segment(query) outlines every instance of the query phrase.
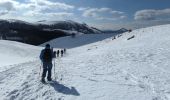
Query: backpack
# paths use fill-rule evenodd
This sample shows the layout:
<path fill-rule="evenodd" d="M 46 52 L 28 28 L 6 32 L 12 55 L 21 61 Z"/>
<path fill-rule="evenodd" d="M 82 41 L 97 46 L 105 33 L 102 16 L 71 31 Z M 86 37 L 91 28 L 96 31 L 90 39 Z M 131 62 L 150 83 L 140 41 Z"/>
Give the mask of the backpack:
<path fill-rule="evenodd" d="M 42 55 L 43 61 L 48 62 L 52 60 L 52 54 L 51 49 L 45 49 L 44 52 L 43 57 Z"/>

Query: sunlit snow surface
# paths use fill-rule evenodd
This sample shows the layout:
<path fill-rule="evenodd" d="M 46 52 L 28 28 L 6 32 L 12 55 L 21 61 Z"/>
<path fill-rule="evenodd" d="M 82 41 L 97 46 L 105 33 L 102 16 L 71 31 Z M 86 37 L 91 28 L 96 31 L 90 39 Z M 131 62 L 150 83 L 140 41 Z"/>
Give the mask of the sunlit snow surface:
<path fill-rule="evenodd" d="M 9 45 L 8 41 L 0 41 L 1 59 L 6 58 L 13 56 L 19 57 L 17 62 L 23 61 L 25 57 L 32 58 L 23 63 L 13 65 L 9 68 L 0 73 L 0 93 L 1 99 L 22 100 L 66 100 L 170 100 L 170 25 L 163 25 L 161 26 L 156 26 L 143 29 L 135 30 L 130 33 L 125 33 L 120 37 L 113 40 L 113 37 L 98 42 L 75 48 L 69 49 L 66 54 L 62 58 L 58 58 L 54 61 L 55 63 L 55 76 L 53 73 L 53 78 L 55 82 L 45 85 L 39 82 L 40 78 L 39 73 L 41 64 L 39 60 L 35 60 L 39 52 L 42 48 L 24 45 L 19 43 L 16 43 L 12 45 Z M 134 34 L 134 38 L 127 40 L 128 38 L 133 36 Z M 10 49 L 1 49 L 4 47 Z"/>

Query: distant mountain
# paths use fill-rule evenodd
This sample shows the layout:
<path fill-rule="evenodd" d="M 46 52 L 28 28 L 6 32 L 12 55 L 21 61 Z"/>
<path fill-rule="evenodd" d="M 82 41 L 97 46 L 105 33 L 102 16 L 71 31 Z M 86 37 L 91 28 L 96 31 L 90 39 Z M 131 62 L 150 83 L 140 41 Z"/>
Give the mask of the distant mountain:
<path fill-rule="evenodd" d="M 11 20 L 0 20 L 0 35 L 1 39 L 10 40 L 12 40 L 26 43 L 36 45 L 38 45 L 55 38 L 71 35 L 76 34 L 99 34 L 103 32 L 99 30 L 99 29 L 91 27 L 86 24 L 81 24 L 70 20 L 66 21 L 47 21 L 45 20 L 39 21 L 35 23 L 31 23 L 19 20 L 9 19 Z"/>
<path fill-rule="evenodd" d="M 102 33 L 102 31 L 96 28 L 88 26 L 88 25 L 84 23 L 82 24 L 69 20 L 65 21 L 51 21 L 41 20 L 43 21 L 38 21 L 36 24 L 40 27 L 44 29 L 52 29 L 50 30 L 57 29 L 65 30 L 69 31 L 67 30 L 72 31 L 76 31 L 81 33 L 90 34 L 95 34 Z"/>
<path fill-rule="evenodd" d="M 103 33 L 110 33 L 119 34 L 129 31 L 128 29 L 122 28 L 118 30 L 103 30 Z"/>

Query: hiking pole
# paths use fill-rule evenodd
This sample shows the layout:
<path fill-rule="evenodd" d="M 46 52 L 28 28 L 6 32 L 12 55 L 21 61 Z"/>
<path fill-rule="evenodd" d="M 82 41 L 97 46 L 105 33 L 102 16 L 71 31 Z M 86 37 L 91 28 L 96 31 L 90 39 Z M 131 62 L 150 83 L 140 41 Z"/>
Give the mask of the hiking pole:
<path fill-rule="evenodd" d="M 40 78 L 41 72 L 42 62 L 41 62 L 39 74 L 39 78 Z"/>
<path fill-rule="evenodd" d="M 55 57 L 54 60 L 54 78 L 56 81 L 55 70 Z"/>
<path fill-rule="evenodd" d="M 62 73 L 63 75 L 62 71 L 63 71 L 61 62 L 61 58 L 59 56 L 58 60 L 58 64 L 60 68 L 60 74 L 59 81 L 62 81 L 63 77 Z"/>

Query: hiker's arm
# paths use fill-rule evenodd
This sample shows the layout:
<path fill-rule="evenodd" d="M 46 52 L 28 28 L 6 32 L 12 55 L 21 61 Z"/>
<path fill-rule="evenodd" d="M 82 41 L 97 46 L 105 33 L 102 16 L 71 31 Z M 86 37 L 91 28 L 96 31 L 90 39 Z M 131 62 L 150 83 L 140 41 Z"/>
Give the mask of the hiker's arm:
<path fill-rule="evenodd" d="M 52 58 L 56 58 L 55 55 L 55 53 L 53 52 L 51 53 L 52 57 Z"/>
<path fill-rule="evenodd" d="M 42 61 L 42 58 L 44 50 L 42 50 L 39 57 Z"/>
<path fill-rule="evenodd" d="M 54 53 L 53 56 L 53 58 L 56 58 L 56 53 Z"/>

